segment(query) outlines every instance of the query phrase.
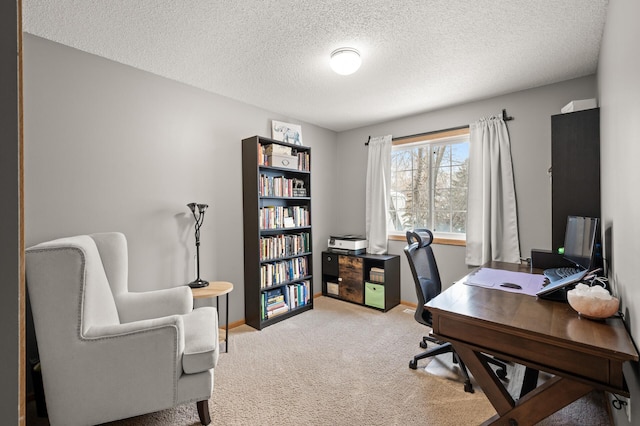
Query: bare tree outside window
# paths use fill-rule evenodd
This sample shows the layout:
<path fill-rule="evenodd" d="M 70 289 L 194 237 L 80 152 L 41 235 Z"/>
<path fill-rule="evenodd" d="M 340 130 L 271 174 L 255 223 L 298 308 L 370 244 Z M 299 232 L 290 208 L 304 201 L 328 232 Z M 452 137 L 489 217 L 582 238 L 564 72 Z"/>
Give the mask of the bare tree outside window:
<path fill-rule="evenodd" d="M 467 192 L 469 142 L 467 129 L 466 134 L 449 137 L 434 138 L 431 134 L 426 141 L 413 141 L 407 144 L 394 144 L 392 151 L 392 174 L 390 212 L 390 228 L 400 233 L 413 228 L 428 228 L 437 233 L 458 234 L 462 236 L 466 233 Z"/>

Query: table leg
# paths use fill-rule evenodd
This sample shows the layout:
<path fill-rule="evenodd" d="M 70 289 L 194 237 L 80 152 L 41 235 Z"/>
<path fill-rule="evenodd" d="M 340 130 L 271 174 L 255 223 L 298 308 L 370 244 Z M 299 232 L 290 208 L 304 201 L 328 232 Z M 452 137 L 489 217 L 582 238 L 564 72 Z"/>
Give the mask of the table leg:
<path fill-rule="evenodd" d="M 525 425 L 536 424 L 545 418 L 592 391 L 594 387 L 586 384 L 558 376 L 554 376 L 539 387 L 529 393 L 518 401 L 515 407 L 509 411 L 501 415 L 497 415 L 486 421 L 483 425 Z"/>
<path fill-rule="evenodd" d="M 483 390 L 498 414 L 486 421 L 483 425 L 530 425 L 538 422 L 593 390 L 593 386 L 567 378 L 559 376 L 555 376 L 548 380 L 540 386 L 529 392 L 516 402 L 507 391 L 505 387 L 493 372 L 482 352 L 476 350 L 464 344 L 458 342 L 453 344 L 456 351 Z"/>
<path fill-rule="evenodd" d="M 229 304 L 228 300 L 229 294 L 228 292 L 226 295 L 226 313 L 225 318 L 226 316 L 225 327 L 225 340 L 224 338 L 225 346 L 225 352 L 228 353 L 228 318 Z M 218 313 L 218 318 L 220 318 L 219 315 L 220 308 L 219 301 L 219 296 L 216 296 L 216 305 Z"/>
<path fill-rule="evenodd" d="M 539 375 L 539 371 L 529 367 L 526 367 L 523 379 L 522 387 L 521 389 L 520 398 L 524 397 L 529 392 L 536 388 L 538 380 Z"/>
<path fill-rule="evenodd" d="M 228 353 L 228 349 L 229 329 L 229 293 L 227 293 L 226 296 L 226 310 L 225 314 L 226 318 L 225 325 L 226 329 L 225 330 L 225 352 Z"/>

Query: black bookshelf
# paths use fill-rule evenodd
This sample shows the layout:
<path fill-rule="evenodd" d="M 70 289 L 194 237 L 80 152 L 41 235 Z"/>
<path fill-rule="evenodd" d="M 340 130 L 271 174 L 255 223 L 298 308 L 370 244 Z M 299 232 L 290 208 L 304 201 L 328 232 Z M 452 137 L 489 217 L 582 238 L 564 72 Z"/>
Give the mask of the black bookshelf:
<path fill-rule="evenodd" d="M 310 147 L 290 144 L 259 136 L 253 136 L 242 141 L 243 199 L 244 221 L 244 274 L 245 320 L 247 324 L 259 330 L 313 308 L 313 284 L 311 208 L 311 188 Z"/>

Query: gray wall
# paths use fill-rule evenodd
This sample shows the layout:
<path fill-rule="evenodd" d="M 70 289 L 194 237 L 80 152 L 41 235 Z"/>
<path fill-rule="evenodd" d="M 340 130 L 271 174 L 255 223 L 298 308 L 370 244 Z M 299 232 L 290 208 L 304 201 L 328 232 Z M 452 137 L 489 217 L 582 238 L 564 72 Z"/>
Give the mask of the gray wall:
<path fill-rule="evenodd" d="M 365 180 L 367 160 L 367 149 L 364 144 L 369 136 L 391 134 L 395 137 L 449 128 L 467 124 L 487 116 L 500 114 L 504 107 L 515 120 L 507 122 L 510 135 L 519 217 L 521 256 L 528 257 L 532 248 L 551 249 L 551 190 L 548 170 L 551 164 L 551 115 L 559 114 L 562 107 L 572 100 L 596 97 L 596 79 L 593 75 L 572 80 L 427 113 L 340 133 L 338 137 L 339 154 L 337 171 L 341 190 L 338 194 L 337 203 L 341 208 L 335 212 L 336 233 L 364 233 Z M 456 246 L 436 245 L 434 249 L 445 288 L 468 272 L 464 259 L 464 247 Z M 401 272 L 401 300 L 417 303 L 415 290 L 409 269 L 402 250 L 406 243 L 390 240 L 389 253 L 402 255 Z"/>
<path fill-rule="evenodd" d="M 255 135 L 270 136 L 271 119 L 290 121 L 287 117 L 253 107 L 28 34 L 25 38 L 25 237 L 27 246 L 58 237 L 105 231 L 121 231 L 127 236 L 129 247 L 129 276 L 131 290 L 141 291 L 182 285 L 194 279 L 194 220 L 185 204 L 193 201 L 209 204 L 201 232 L 201 275 L 204 279 L 230 281 L 236 286 L 230 296 L 230 322 L 244 319 L 244 287 L 242 233 L 243 214 L 242 203 L 241 139 Z M 320 252 L 326 239 L 335 178 L 330 171 L 335 157 L 335 132 L 301 122 L 304 143 L 312 148 L 314 174 L 312 178 L 315 262 L 320 269 Z M 316 293 L 321 291 L 318 277 L 314 284 Z"/>
<path fill-rule="evenodd" d="M 18 424 L 19 416 L 19 397 L 18 393 L 19 379 L 19 305 L 24 302 L 19 299 L 19 258 L 20 239 L 19 228 L 20 223 L 19 210 L 19 140 L 18 101 L 17 10 L 17 1 L 0 2 L 0 58 L 0 80 L 2 84 L 2 96 L 0 96 L 0 134 L 2 135 L 0 161 L 0 191 L 2 195 L 3 207 L 0 211 L 0 268 L 2 280 L 0 284 L 0 334 L 4 343 L 0 352 L 0 418 L 4 424 Z"/>
<path fill-rule="evenodd" d="M 601 106 L 602 216 L 603 220 L 605 256 L 609 264 L 612 286 L 620 296 L 628 327 L 635 342 L 640 342 L 640 285 L 638 281 L 638 255 L 640 251 L 640 200 L 638 196 L 640 185 L 640 169 L 637 164 L 640 157 L 640 139 L 638 131 L 638 119 L 640 115 L 640 59 L 635 41 L 640 40 L 640 28 L 637 24 L 637 18 L 640 14 L 640 1 L 616 1 L 609 2 L 598 72 L 598 83 Z M 628 363 L 625 374 L 631 393 L 631 424 L 640 424 L 640 375 L 638 363 Z M 622 412 L 614 411 L 616 425 L 628 424 L 626 417 Z"/>

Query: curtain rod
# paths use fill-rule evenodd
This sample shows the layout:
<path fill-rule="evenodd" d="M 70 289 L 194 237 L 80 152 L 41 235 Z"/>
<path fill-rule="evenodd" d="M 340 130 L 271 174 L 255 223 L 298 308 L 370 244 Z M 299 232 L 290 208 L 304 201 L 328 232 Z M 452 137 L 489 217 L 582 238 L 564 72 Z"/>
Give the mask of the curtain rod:
<path fill-rule="evenodd" d="M 469 124 L 460 126 L 444 129 L 416 134 L 392 138 L 392 142 L 397 140 L 410 138 L 423 136 L 427 136 L 432 134 L 463 129 L 469 127 Z M 509 121 L 514 120 L 514 117 L 507 115 L 506 109 L 502 109 L 502 117 L 503 121 Z M 367 141 L 364 145 L 368 146 L 372 136 L 369 136 Z"/>

